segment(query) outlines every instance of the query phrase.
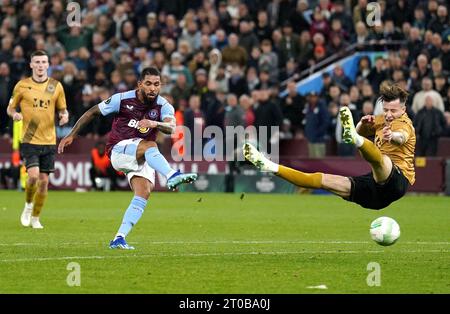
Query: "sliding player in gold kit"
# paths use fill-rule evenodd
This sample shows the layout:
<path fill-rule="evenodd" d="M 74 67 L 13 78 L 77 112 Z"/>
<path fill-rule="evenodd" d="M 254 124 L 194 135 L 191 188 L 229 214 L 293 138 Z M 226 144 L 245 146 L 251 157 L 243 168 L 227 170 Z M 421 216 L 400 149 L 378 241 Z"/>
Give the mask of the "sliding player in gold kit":
<path fill-rule="evenodd" d="M 307 173 L 299 171 L 274 163 L 261 154 L 255 147 L 248 143 L 244 144 L 244 157 L 261 170 L 273 173 L 300 187 L 327 190 L 349 201 L 354 202 L 366 208 L 375 209 L 383 209 L 393 202 L 404 196 L 409 186 L 415 183 L 414 154 L 416 139 L 414 127 L 406 112 L 406 101 L 408 93 L 396 84 L 386 81 L 381 84 L 380 91 L 384 114 L 377 116 L 370 115 L 364 116 L 355 128 L 349 107 L 342 107 L 339 114 L 343 128 L 343 138 L 344 142 L 355 145 L 359 150 L 363 158 L 370 164 L 372 171 L 366 175 L 350 177 L 321 173 Z M 374 144 L 364 136 L 375 136 Z"/>

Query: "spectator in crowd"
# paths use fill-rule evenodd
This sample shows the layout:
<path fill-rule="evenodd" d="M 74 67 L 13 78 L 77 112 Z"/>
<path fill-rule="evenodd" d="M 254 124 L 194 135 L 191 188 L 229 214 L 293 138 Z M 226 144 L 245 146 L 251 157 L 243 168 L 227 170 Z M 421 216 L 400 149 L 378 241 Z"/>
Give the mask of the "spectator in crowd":
<path fill-rule="evenodd" d="M 9 66 L 5 61 L 0 64 L 0 134 L 7 134 L 11 132 L 10 128 L 9 126 L 10 122 L 7 115 L 7 111 L 6 111 L 13 87 L 13 82 L 10 76 L 10 70 Z"/>
<path fill-rule="evenodd" d="M 444 114 L 444 115 L 446 122 L 445 130 L 443 131 L 442 136 L 449 137 L 450 137 L 450 112 L 446 111 Z"/>
<path fill-rule="evenodd" d="M 448 86 L 447 81 L 449 76 L 445 76 L 441 74 L 438 74 L 438 75 L 434 77 L 434 82 L 435 90 L 439 93 L 443 100 L 445 99 L 447 95 L 446 94 L 448 90 Z M 445 101 L 444 103 L 444 111 L 445 109 Z"/>
<path fill-rule="evenodd" d="M 437 15 L 432 17 L 432 18 L 428 24 L 427 29 L 428 29 L 435 33 L 441 34 L 447 29 L 450 27 L 449 19 L 448 14 L 448 8 L 444 4 L 440 4 L 437 10 Z"/>
<path fill-rule="evenodd" d="M 289 20 L 290 23 L 293 27 L 293 31 L 298 34 L 302 33 L 303 30 L 309 30 L 310 26 L 310 24 L 307 19 L 305 15 L 308 8 L 308 1 L 297 0 L 297 3 L 295 11 L 292 11 L 290 15 Z"/>
<path fill-rule="evenodd" d="M 258 133 L 258 138 L 261 139 L 262 138 L 267 140 L 267 145 L 272 144 L 278 142 L 278 134 L 272 130 L 272 127 L 280 127 L 282 122 L 283 116 L 281 109 L 278 105 L 271 101 L 270 96 L 270 90 L 265 89 L 261 90 L 255 90 L 252 92 L 252 96 L 255 95 L 256 100 L 254 110 L 255 116 L 255 120 L 254 124 L 257 129 Z M 265 126 L 268 128 L 265 131 L 261 128 L 259 128 Z M 270 154 L 270 150 L 268 146 L 268 151 Z"/>
<path fill-rule="evenodd" d="M 302 129 L 303 125 L 302 124 L 304 117 L 303 115 L 304 101 L 303 97 L 298 93 L 297 89 L 297 85 L 294 81 L 287 83 L 288 94 L 282 100 L 281 106 L 284 118 L 290 122 L 289 125 L 291 130 L 294 134 L 298 131 Z"/>
<path fill-rule="evenodd" d="M 358 78 L 368 79 L 368 77 L 371 72 L 372 66 L 371 68 L 371 63 L 369 57 L 366 56 L 362 56 L 358 63 L 358 70 L 356 74 Z"/>
<path fill-rule="evenodd" d="M 260 42 L 265 39 L 270 39 L 272 35 L 272 27 L 269 25 L 268 16 L 267 12 L 263 10 L 259 10 L 257 14 L 257 22 L 255 28 L 255 33 L 257 37 L 259 42 Z"/>
<path fill-rule="evenodd" d="M 176 111 L 179 107 L 181 102 L 185 102 L 189 97 L 191 93 L 190 88 L 187 83 L 187 80 L 185 75 L 183 74 L 179 74 L 177 78 L 176 82 L 173 88 L 171 89 L 170 94 L 173 98 L 174 100 L 173 105 Z"/>
<path fill-rule="evenodd" d="M 166 64 L 163 69 L 162 74 L 163 76 L 166 75 L 170 78 L 170 84 L 175 84 L 177 77 L 179 74 L 183 74 L 186 78 L 187 80 L 187 84 L 191 86 L 193 85 L 193 80 L 192 75 L 188 68 L 183 64 L 182 55 L 178 52 L 173 52 L 170 58 L 170 60 L 171 60 L 169 65 Z"/>
<path fill-rule="evenodd" d="M 243 77 L 242 69 L 239 64 L 234 63 L 231 67 L 231 71 L 230 76 L 228 82 L 228 86 L 229 92 L 235 94 L 239 97 L 243 94 L 248 94 L 248 88 L 247 83 L 244 76 Z"/>
<path fill-rule="evenodd" d="M 448 86 L 447 89 L 447 95 L 446 93 L 444 104 L 445 108 L 445 112 L 450 112 L 450 89 Z"/>
<path fill-rule="evenodd" d="M 292 25 L 287 21 L 283 23 L 282 32 L 282 37 L 278 48 L 280 60 L 280 64 L 285 64 L 290 58 L 297 59 L 300 49 L 299 44 L 300 44 L 299 40 L 299 36 L 293 32 Z"/>
<path fill-rule="evenodd" d="M 178 76 L 185 76 L 186 88 L 178 90 L 179 113 L 187 106 L 190 87 L 202 83 L 193 90 L 201 95 L 201 106 L 207 122 L 223 125 L 225 96 L 229 92 L 247 97 L 256 88 L 271 88 L 271 102 L 280 102 L 280 110 L 286 105 L 282 97 L 274 95 L 275 91 L 288 92 L 287 82 L 298 81 L 306 70 L 311 74 L 323 69 L 318 66 L 330 56 L 342 52 L 348 42 L 357 44 L 356 51 L 380 51 L 376 62 L 371 54 L 361 59 L 355 79 L 353 75 L 343 83 L 339 77 L 323 77 L 323 90 L 318 100 L 339 104 L 341 92 L 349 93 L 351 101 L 361 111 L 364 102 L 375 102 L 379 83 L 387 78 L 406 86 L 413 101 L 408 101 L 407 110 L 418 112 L 417 103 L 424 104 L 423 92 L 434 90 L 443 99 L 444 109 L 450 110 L 447 76 L 450 69 L 450 32 L 447 5 L 442 1 L 420 2 L 416 5 L 404 0 L 380 2 L 382 24 L 370 28 L 366 23 L 368 1 L 316 0 L 247 1 L 241 0 L 217 1 L 101 1 L 91 0 L 81 3 L 81 26 L 68 26 L 64 2 L 58 0 L 51 2 L 8 2 L 3 6 L 0 24 L 0 72 L 9 67 L 9 78 L 12 85 L 29 72 L 26 56 L 36 47 L 44 48 L 51 57 L 49 75 L 62 81 L 68 92 L 68 102 L 72 125 L 77 117 L 102 95 L 121 91 L 128 85 L 133 85 L 140 68 L 150 65 L 156 66 L 163 74 L 162 92 L 170 93 L 178 83 Z M 88 133 L 94 137 L 108 130 L 100 123 L 92 126 Z M 11 95 L 11 88 L 0 73 L 1 95 Z M 339 85 L 332 98 L 328 93 L 331 84 Z M 430 88 L 422 89 L 422 79 L 431 79 Z M 4 124 L 0 124 L 0 133 L 9 132 Z M 3 111 L 0 111 L 0 123 L 5 120 Z M 296 130 L 295 122 L 291 121 L 291 129 Z M 400 44 L 393 45 L 392 40 L 400 40 Z M 381 107 L 377 106 L 374 112 L 378 114 Z M 237 62 L 240 71 L 233 67 Z M 246 110 L 249 115 L 254 111 Z"/>
<path fill-rule="evenodd" d="M 229 152 L 222 152 L 229 157 L 233 158 L 228 159 L 229 173 L 226 177 L 226 192 L 234 192 L 234 180 L 235 176 L 239 173 L 239 162 L 237 157 L 240 147 L 237 146 L 239 142 L 237 138 L 237 134 L 234 132 L 225 132 L 226 137 L 224 142 L 226 143 L 225 147 L 234 147 L 232 156 L 229 156 Z M 228 94 L 226 102 L 228 104 L 225 108 L 224 127 L 245 127 L 245 112 L 239 104 L 238 99 L 235 94 Z"/>
<path fill-rule="evenodd" d="M 12 53 L 13 41 L 12 36 L 9 36 L 5 35 L 1 40 L 0 58 L 0 62 L 9 62 L 13 57 Z"/>
<path fill-rule="evenodd" d="M 203 145 L 203 141 L 197 140 L 204 137 L 201 136 L 206 125 L 206 121 L 205 116 L 201 108 L 201 100 L 200 96 L 196 94 L 192 94 L 189 98 L 189 107 L 184 112 L 184 125 L 188 128 L 190 132 L 190 136 L 186 136 L 184 140 L 188 140 L 185 145 L 186 148 L 190 148 L 190 156 L 195 156 L 202 153 Z"/>
<path fill-rule="evenodd" d="M 434 79 L 437 76 L 449 77 L 449 72 L 443 69 L 442 65 L 442 61 L 438 58 L 434 58 L 431 62 L 431 70 L 430 77 Z"/>
<path fill-rule="evenodd" d="M 237 96 L 234 94 L 229 94 L 227 95 L 225 111 L 224 126 L 234 126 L 232 127 L 241 126 L 245 126 L 245 113 L 243 109 L 239 104 Z"/>
<path fill-rule="evenodd" d="M 327 38 L 328 38 L 330 31 L 330 27 L 327 20 L 325 16 L 325 12 L 323 11 L 318 7 L 316 7 L 314 11 L 312 20 L 310 28 L 310 32 L 313 37 L 316 33 L 321 33 Z"/>
<path fill-rule="evenodd" d="M 430 67 L 429 68 L 428 57 L 424 54 L 420 54 L 417 58 L 416 63 L 418 71 L 418 78 L 421 79 L 425 77 L 429 77 Z"/>
<path fill-rule="evenodd" d="M 425 103 L 425 96 L 428 95 L 434 98 L 433 105 L 443 113 L 444 111 L 444 107 L 443 100 L 441 96 L 437 91 L 433 90 L 433 84 L 432 80 L 428 77 L 424 77 L 422 80 L 422 90 L 416 93 L 413 99 L 412 107 L 412 111 L 416 114 L 424 107 Z"/>
<path fill-rule="evenodd" d="M 377 57 L 375 61 L 375 66 L 372 70 L 367 77 L 367 78 L 371 84 L 372 88 L 375 92 L 376 93 L 381 83 L 382 82 L 388 78 L 388 74 L 384 66 L 384 62 L 382 57 Z"/>
<path fill-rule="evenodd" d="M 19 80 L 24 76 L 25 76 L 28 70 L 28 64 L 25 59 L 24 49 L 19 45 L 18 45 L 14 47 L 11 60 L 9 60 L 10 72 L 11 77 L 14 82 L 16 82 Z"/>
<path fill-rule="evenodd" d="M 222 62 L 226 65 L 230 65 L 236 62 L 240 67 L 244 68 L 247 64 L 248 54 L 244 47 L 239 45 L 239 37 L 233 33 L 229 35 L 228 39 L 229 45 L 222 49 Z"/>
<path fill-rule="evenodd" d="M 355 44 L 363 44 L 367 42 L 369 38 L 369 33 L 366 26 L 364 22 L 360 21 L 356 23 L 355 28 L 355 32 L 351 37 L 351 42 Z"/>
<path fill-rule="evenodd" d="M 244 112 L 244 126 L 246 127 L 254 125 L 255 119 L 255 115 L 253 109 L 253 99 L 246 94 L 242 94 L 239 98 L 239 104 L 243 110 Z"/>
<path fill-rule="evenodd" d="M 252 48 L 256 46 L 259 46 L 259 41 L 257 37 L 253 31 L 252 28 L 251 24 L 246 20 L 242 20 L 239 25 L 239 46 L 243 47 L 246 50 L 247 54 L 250 54 Z"/>
<path fill-rule="evenodd" d="M 304 109 L 305 119 L 304 133 L 308 141 L 308 145 L 309 157 L 316 158 L 321 158 L 325 157 L 326 151 L 326 138 L 329 119 L 328 110 L 324 102 L 320 100 L 316 92 L 311 92 L 307 97 L 307 101 Z"/>
<path fill-rule="evenodd" d="M 311 42 L 311 36 L 309 32 L 310 31 L 305 30 L 300 33 L 299 52 L 297 58 L 298 59 L 291 58 L 288 60 L 296 60 L 298 64 L 299 70 L 303 70 L 310 66 L 308 61 L 313 57 L 314 48 L 314 46 Z"/>
<path fill-rule="evenodd" d="M 434 105 L 435 99 L 432 94 L 425 94 L 424 105 L 418 112 L 414 119 L 414 126 L 416 130 L 417 136 L 418 134 L 416 155 L 420 156 L 436 156 L 439 138 L 446 129 L 446 121 L 443 112 L 437 109 Z"/>
<path fill-rule="evenodd" d="M 273 52 L 272 47 L 271 41 L 268 39 L 264 39 L 261 44 L 261 50 L 262 52 L 259 58 L 258 65 L 259 69 L 264 69 L 269 72 L 270 80 L 273 84 L 274 83 L 278 82 L 279 71 L 278 58 L 277 54 Z"/>
<path fill-rule="evenodd" d="M 270 89 L 270 88 L 275 85 L 270 81 L 270 73 L 268 69 L 264 68 L 260 70 L 259 77 L 259 83 L 256 88 L 259 89 Z"/>
<path fill-rule="evenodd" d="M 336 65 L 333 71 L 332 78 L 332 82 L 333 80 L 334 84 L 338 85 L 341 90 L 348 91 L 352 84 L 352 82 L 349 78 L 344 72 L 342 66 L 338 65 Z"/>

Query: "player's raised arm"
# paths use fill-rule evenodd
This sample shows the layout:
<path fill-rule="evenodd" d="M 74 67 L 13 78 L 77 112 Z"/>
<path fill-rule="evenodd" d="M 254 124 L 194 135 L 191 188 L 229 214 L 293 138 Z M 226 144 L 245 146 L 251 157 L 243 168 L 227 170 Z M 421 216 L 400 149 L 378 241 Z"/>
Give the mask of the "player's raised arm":
<path fill-rule="evenodd" d="M 356 129 L 357 133 L 363 136 L 369 136 L 374 135 L 375 131 L 373 127 L 375 123 L 375 116 L 373 115 L 365 115 L 367 116 L 363 116 L 356 126 Z"/>
<path fill-rule="evenodd" d="M 70 133 L 61 140 L 58 147 L 58 153 L 63 153 L 65 147 L 71 144 L 80 131 L 82 129 L 92 121 L 93 119 L 101 114 L 101 112 L 98 105 L 95 105 L 83 114 L 75 124 Z"/>
<path fill-rule="evenodd" d="M 105 116 L 112 113 L 117 113 L 120 109 L 121 93 L 118 93 L 92 107 L 81 116 L 75 124 L 71 131 L 67 136 L 63 138 L 59 144 L 58 149 L 58 153 L 63 153 L 65 147 L 71 144 L 80 131 L 82 129 L 92 121 L 96 117 L 100 115 L 104 115 Z"/>

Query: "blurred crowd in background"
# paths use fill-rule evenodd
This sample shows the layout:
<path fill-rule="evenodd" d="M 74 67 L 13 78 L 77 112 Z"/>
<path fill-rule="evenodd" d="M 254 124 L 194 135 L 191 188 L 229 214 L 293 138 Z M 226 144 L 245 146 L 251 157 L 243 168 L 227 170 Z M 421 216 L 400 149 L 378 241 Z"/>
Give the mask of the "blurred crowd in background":
<path fill-rule="evenodd" d="M 366 24 L 368 0 L 257 0 L 229 0 L 225 1 L 203 0 L 136 0 L 126 1 L 96 0 L 78 1 L 81 8 L 81 26 L 68 26 L 67 1 L 24 1 L 2 0 L 0 10 L 0 136 L 11 137 L 12 122 L 5 112 L 15 82 L 29 75 L 29 58 L 32 50 L 43 49 L 50 55 L 49 75 L 63 83 L 70 115 L 69 129 L 86 110 L 112 94 L 136 88 L 139 71 L 148 66 L 155 66 L 161 71 L 163 83 L 161 94 L 175 106 L 178 123 L 192 128 L 195 124 L 225 126 L 231 125 L 280 126 L 280 133 L 270 135 L 281 139 L 304 138 L 311 144 L 310 151 L 316 158 L 324 155 L 324 142 L 335 141 L 338 155 L 353 155 L 354 148 L 341 143 L 341 130 L 337 115 L 340 106 L 349 106 L 357 120 L 364 115 L 383 112 L 377 97 L 379 84 L 387 79 L 397 82 L 410 92 L 407 112 L 414 122 L 418 138 L 417 155 L 436 155 L 438 137 L 450 136 L 450 42 L 449 9 L 447 1 L 413 1 L 392 0 L 378 1 L 381 9 L 381 22 L 372 28 Z M 356 80 L 349 79 L 339 65 L 322 77 L 324 87 L 320 93 L 299 94 L 293 76 L 308 69 L 353 44 L 385 43 L 391 41 L 401 42 L 383 57 L 360 59 Z M 83 135 L 96 138 L 105 136 L 111 126 L 111 117 L 103 117 L 100 122 L 93 123 L 83 131 Z M 58 129 L 58 137 L 67 134 L 66 129 Z M 286 89 L 287 96 L 279 96 Z"/>

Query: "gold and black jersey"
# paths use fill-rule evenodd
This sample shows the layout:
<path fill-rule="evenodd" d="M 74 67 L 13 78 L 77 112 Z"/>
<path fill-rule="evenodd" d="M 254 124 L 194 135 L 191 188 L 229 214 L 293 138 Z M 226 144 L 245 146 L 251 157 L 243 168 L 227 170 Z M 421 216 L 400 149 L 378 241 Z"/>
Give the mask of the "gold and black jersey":
<path fill-rule="evenodd" d="M 36 82 L 30 77 L 18 82 L 15 86 L 9 103 L 9 107 L 16 109 L 20 108 L 23 118 L 22 143 L 27 143 L 41 145 L 52 145 L 56 144 L 55 122 L 55 112 L 66 109 L 66 101 L 64 91 L 61 83 L 54 79 L 50 78 L 43 82 Z"/>
<path fill-rule="evenodd" d="M 400 117 L 395 119 L 391 122 L 391 128 L 392 132 L 400 132 L 404 135 L 406 140 L 404 144 L 398 145 L 383 140 L 383 128 L 387 125 L 383 114 L 375 117 L 375 122 L 373 126 L 369 128 L 365 128 L 358 133 L 364 136 L 371 136 L 375 135 L 374 143 L 380 150 L 383 154 L 387 155 L 398 168 L 402 171 L 403 175 L 407 178 L 411 185 L 414 184 L 415 180 L 414 158 L 416 139 L 415 130 L 411 121 L 406 113 Z"/>

